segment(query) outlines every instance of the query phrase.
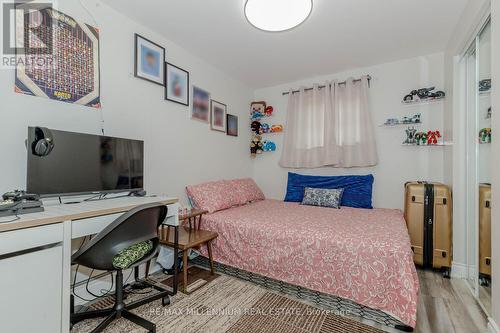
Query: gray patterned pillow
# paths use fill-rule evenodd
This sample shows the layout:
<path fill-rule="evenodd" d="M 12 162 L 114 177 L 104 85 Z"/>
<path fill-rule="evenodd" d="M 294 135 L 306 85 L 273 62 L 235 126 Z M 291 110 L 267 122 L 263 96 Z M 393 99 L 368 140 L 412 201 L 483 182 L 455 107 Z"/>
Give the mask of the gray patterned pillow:
<path fill-rule="evenodd" d="M 304 191 L 304 195 L 303 200 L 301 204 L 306 205 L 318 206 L 334 208 L 340 209 L 341 201 L 342 196 L 344 189 L 328 189 L 314 188 L 306 187 Z"/>

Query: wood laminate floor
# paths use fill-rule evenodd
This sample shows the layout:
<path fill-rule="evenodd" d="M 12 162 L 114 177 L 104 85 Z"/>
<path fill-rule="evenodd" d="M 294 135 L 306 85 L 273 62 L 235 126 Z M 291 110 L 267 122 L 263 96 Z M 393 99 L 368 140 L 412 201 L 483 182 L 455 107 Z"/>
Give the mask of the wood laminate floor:
<path fill-rule="evenodd" d="M 480 306 L 470 291 L 465 280 L 452 278 L 453 279 L 443 279 L 441 273 L 430 271 L 418 270 L 420 285 L 420 291 L 418 308 L 416 333 L 478 333 L 487 332 L 487 318 Z"/>
<path fill-rule="evenodd" d="M 489 286 L 479 286 L 479 298 L 484 307 L 486 312 L 490 315 L 491 315 L 492 304 L 491 303 L 491 285 Z"/>

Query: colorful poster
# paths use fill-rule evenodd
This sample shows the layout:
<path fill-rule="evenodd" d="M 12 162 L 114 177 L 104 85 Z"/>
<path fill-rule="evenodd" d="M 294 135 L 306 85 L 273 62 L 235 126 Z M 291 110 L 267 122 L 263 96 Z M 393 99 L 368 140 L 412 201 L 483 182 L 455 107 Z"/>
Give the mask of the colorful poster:
<path fill-rule="evenodd" d="M 99 32 L 97 28 L 78 22 L 71 17 L 51 8 L 47 8 L 36 11 L 26 11 L 23 20 L 16 21 L 16 39 L 24 40 L 23 52 L 18 52 L 16 60 L 15 92 L 47 98 L 97 108 L 101 108 L 100 97 L 99 66 Z"/>

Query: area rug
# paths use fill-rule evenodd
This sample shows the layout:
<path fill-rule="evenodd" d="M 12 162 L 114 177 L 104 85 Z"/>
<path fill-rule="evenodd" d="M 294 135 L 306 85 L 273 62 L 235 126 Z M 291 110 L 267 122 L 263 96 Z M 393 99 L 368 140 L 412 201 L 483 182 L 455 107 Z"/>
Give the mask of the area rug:
<path fill-rule="evenodd" d="M 161 307 L 161 300 L 136 308 L 133 312 L 157 324 L 157 333 L 180 332 L 187 333 L 195 332 L 206 333 L 240 332 L 251 333 L 382 333 L 383 331 L 355 321 L 269 291 L 259 286 L 231 277 L 223 275 L 189 295 L 179 293 L 172 298 L 171 306 Z M 145 332 L 145 330 L 123 319 L 119 319 L 113 322 L 105 332 L 126 332 L 134 333 Z M 72 332 L 77 333 L 89 332 L 99 324 L 100 320 L 88 320 L 75 325 Z"/>
<path fill-rule="evenodd" d="M 196 266 L 192 266 L 188 268 L 187 277 L 188 275 L 188 285 L 186 289 L 186 294 L 190 294 L 202 287 L 206 284 L 214 280 L 220 276 L 219 274 L 215 273 L 212 275 L 210 271 Z M 178 288 L 179 292 L 183 292 L 183 275 L 181 271 L 178 275 Z M 171 276 L 166 279 L 160 282 L 170 288 L 174 287 L 173 286 L 173 276 Z"/>

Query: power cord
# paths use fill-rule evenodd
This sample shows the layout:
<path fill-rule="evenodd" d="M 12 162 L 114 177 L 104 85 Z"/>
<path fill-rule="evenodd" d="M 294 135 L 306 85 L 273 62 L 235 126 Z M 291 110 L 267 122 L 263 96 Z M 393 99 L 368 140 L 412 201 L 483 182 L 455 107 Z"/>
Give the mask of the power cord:
<path fill-rule="evenodd" d="M 80 266 L 81 265 L 77 264 L 74 277 L 73 279 L 72 290 L 72 294 L 76 297 L 86 302 L 89 302 L 93 300 L 89 300 L 82 297 L 77 294 L 75 288 L 76 284 L 76 280 L 78 273 L 78 271 Z M 85 236 L 83 240 L 78 249 L 79 250 L 81 249 L 86 242 L 87 236 Z M 61 201 L 61 199 L 59 196 L 59 200 Z"/>
<path fill-rule="evenodd" d="M 101 291 L 101 295 L 97 295 L 90 291 L 89 288 L 89 283 L 92 277 L 92 275 L 94 271 L 94 269 L 93 268 L 87 280 L 86 285 L 86 291 L 91 295 L 95 297 L 94 299 L 96 299 L 108 296 L 111 292 L 113 290 L 114 284 L 113 274 L 110 272 L 109 274 L 111 278 L 111 285 L 109 289 L 107 290 L 102 289 Z"/>
<path fill-rule="evenodd" d="M 80 266 L 78 263 L 75 270 L 75 274 L 73 279 L 72 290 L 72 294 L 76 297 L 86 302 L 91 302 L 97 299 L 102 298 L 109 296 L 112 292 L 114 286 L 114 282 L 113 273 L 109 271 L 109 275 L 111 278 L 111 285 L 108 290 L 102 289 L 100 291 L 102 295 L 98 295 L 92 292 L 89 288 L 89 284 L 93 274 L 95 270 L 93 268 L 90 274 L 86 281 L 85 286 L 87 293 L 93 296 L 93 299 L 87 299 L 77 294 L 75 289 L 76 285 L 76 280 L 78 272 Z M 151 289 L 145 292 L 127 291 L 128 293 L 141 295 L 150 293 L 154 288 L 149 288 Z M 79 251 L 86 242 L 88 237 L 91 239 L 92 236 L 85 236 L 83 240 L 78 249 Z M 134 271 L 135 270 L 131 269 L 130 273 L 124 281 L 124 285 L 126 285 L 131 276 Z M 103 197 L 107 194 L 103 194 L 102 197 Z"/>
<path fill-rule="evenodd" d="M 77 204 L 90 201 L 100 200 L 105 199 L 105 198 L 107 195 L 107 193 L 100 193 L 87 198 L 80 201 L 75 201 L 63 202 L 61 197 L 59 197 L 59 203 L 62 204 Z"/>
<path fill-rule="evenodd" d="M 76 297 L 86 302 L 94 301 L 95 299 L 103 297 L 108 296 L 114 285 L 114 281 L 112 275 L 112 273 L 110 273 L 111 277 L 111 286 L 109 290 L 104 293 L 103 294 L 101 290 L 102 295 L 97 295 L 90 291 L 89 288 L 89 283 L 92 277 L 92 275 L 94 271 L 94 269 L 93 268 L 87 280 L 86 285 L 86 290 L 90 295 L 94 296 L 94 299 L 87 299 L 77 294 L 75 289 L 76 285 L 76 281 L 80 265 L 78 263 L 77 265 L 74 276 L 73 280 L 72 289 L 72 294 Z M 87 241 L 87 236 L 85 236 L 83 240 L 78 249 L 79 251 Z M 90 235 L 89 237 L 89 241 L 91 239 Z"/>
<path fill-rule="evenodd" d="M 22 202 L 19 202 L 11 208 L 8 210 L 11 210 L 14 215 L 14 218 L 6 221 L 0 221 L 0 225 L 2 223 L 9 223 L 14 222 L 20 219 L 18 212 L 21 208 Z"/>
<path fill-rule="evenodd" d="M 15 217 L 12 219 L 5 221 L 0 221 L 0 224 L 5 223 L 9 223 L 14 222 L 20 219 L 21 218 L 17 215 L 17 211 L 13 214 L 15 214 Z"/>

